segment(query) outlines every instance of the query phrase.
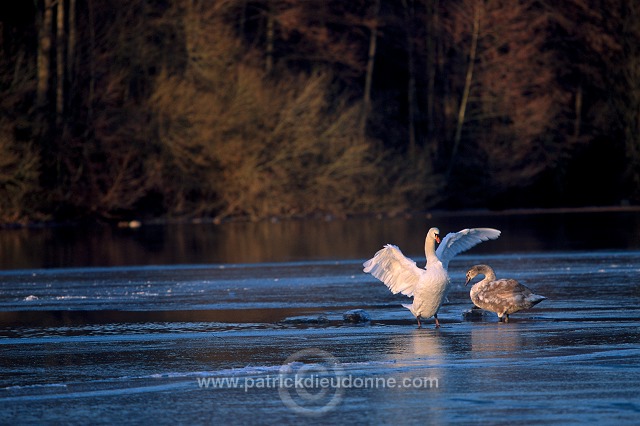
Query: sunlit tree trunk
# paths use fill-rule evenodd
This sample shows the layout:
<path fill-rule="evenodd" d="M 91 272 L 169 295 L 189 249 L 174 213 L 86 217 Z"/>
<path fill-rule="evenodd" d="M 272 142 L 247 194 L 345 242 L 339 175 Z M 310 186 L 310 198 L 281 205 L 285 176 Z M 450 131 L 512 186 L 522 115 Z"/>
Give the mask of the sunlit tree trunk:
<path fill-rule="evenodd" d="M 93 0 L 87 0 L 88 21 L 89 19 L 88 27 L 89 45 L 88 66 L 89 79 L 88 84 L 88 93 L 86 101 L 88 118 L 90 123 L 93 118 L 93 105 L 95 97 L 96 75 L 96 68 L 94 54 L 96 50 L 95 15 L 94 17 Z"/>
<path fill-rule="evenodd" d="M 476 56 L 479 32 L 480 8 L 477 1 L 474 6 L 474 10 L 472 36 L 469 53 L 468 62 L 463 92 L 458 112 L 455 135 L 454 135 L 452 152 L 447 172 L 447 177 L 449 177 L 454 165 L 461 138 L 465 115 L 472 83 L 473 81 L 473 73 Z"/>
<path fill-rule="evenodd" d="M 431 143 L 435 138 L 435 105 L 436 101 L 435 82 L 437 66 L 438 32 L 439 4 L 439 0 L 426 0 L 426 75 L 427 79 L 426 84 L 426 110 L 427 132 L 427 140 Z"/>
<path fill-rule="evenodd" d="M 576 91 L 574 103 L 575 114 L 573 135 L 574 139 L 578 140 L 580 136 L 580 131 L 582 124 L 582 112 L 583 96 L 583 92 L 582 85 L 579 85 Z"/>
<path fill-rule="evenodd" d="M 71 64 L 75 61 L 75 57 L 76 35 L 76 0 L 68 0 L 68 10 L 67 14 L 68 22 L 68 38 L 67 63 Z M 69 65 L 69 71 L 73 73 L 73 66 Z"/>
<path fill-rule="evenodd" d="M 407 49 L 408 84 L 407 88 L 408 116 L 409 153 L 413 157 L 416 147 L 415 122 L 416 89 L 415 66 L 413 40 L 413 25 L 414 13 L 413 0 L 410 5 L 407 0 L 403 0 L 404 15 Z"/>
<path fill-rule="evenodd" d="M 267 14 L 266 43 L 266 59 L 265 68 L 268 74 L 272 72 L 273 66 L 274 58 L 273 60 L 274 50 L 274 39 L 275 35 L 274 26 L 274 18 L 273 14 L 271 10 L 267 10 Z"/>
<path fill-rule="evenodd" d="M 58 0 L 56 11 L 56 122 L 57 126 L 61 123 L 64 110 L 65 63 L 66 55 L 64 54 L 65 48 L 65 38 L 64 23 L 65 19 L 64 4 L 64 0 Z"/>
<path fill-rule="evenodd" d="M 72 94 L 73 84 L 72 84 L 74 77 L 76 61 L 75 55 L 76 39 L 76 0 L 68 0 L 68 5 L 67 18 L 68 22 L 67 45 L 66 75 L 66 81 L 68 85 L 67 90 L 67 98 L 69 99 Z"/>
<path fill-rule="evenodd" d="M 360 122 L 360 135 L 364 138 L 366 131 L 366 127 L 371 105 L 371 92 L 375 61 L 377 45 L 378 16 L 380 7 L 380 0 L 375 0 L 373 8 L 373 14 L 372 25 L 370 29 L 368 55 L 367 60 L 363 101 L 363 107 Z"/>
<path fill-rule="evenodd" d="M 52 35 L 52 0 L 43 0 L 42 4 L 42 10 L 40 11 L 39 28 L 37 64 L 37 96 L 36 103 L 38 108 L 42 108 L 47 104 L 50 78 Z"/>

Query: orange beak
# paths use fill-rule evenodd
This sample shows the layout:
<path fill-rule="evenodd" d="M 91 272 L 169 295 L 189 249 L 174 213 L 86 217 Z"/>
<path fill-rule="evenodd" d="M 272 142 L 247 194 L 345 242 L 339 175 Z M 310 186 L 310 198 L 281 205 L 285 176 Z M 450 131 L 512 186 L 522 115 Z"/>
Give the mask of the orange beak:
<path fill-rule="evenodd" d="M 438 243 L 442 242 L 441 241 L 439 235 L 435 235 L 435 239 L 437 242 Z"/>

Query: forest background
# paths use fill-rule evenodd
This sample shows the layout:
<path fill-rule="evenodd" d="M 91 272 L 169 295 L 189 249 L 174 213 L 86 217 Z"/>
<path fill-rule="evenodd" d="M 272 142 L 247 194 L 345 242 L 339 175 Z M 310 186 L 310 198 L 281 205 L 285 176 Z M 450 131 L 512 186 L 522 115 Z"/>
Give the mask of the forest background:
<path fill-rule="evenodd" d="M 0 224 L 87 219 L 237 217 L 256 219 L 274 217 L 345 216 L 364 213 L 394 214 L 432 209 L 606 206 L 640 203 L 640 7 L 634 0 L 501 0 L 35 0 L 0 4 Z"/>

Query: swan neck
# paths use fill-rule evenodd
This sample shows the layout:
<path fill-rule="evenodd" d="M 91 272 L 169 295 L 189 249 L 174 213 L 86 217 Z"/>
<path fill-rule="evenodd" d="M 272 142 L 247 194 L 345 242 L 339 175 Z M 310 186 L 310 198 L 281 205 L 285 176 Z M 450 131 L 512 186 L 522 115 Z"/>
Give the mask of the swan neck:
<path fill-rule="evenodd" d="M 435 239 L 427 237 L 425 240 L 425 254 L 427 261 L 428 264 L 432 259 L 434 260 L 438 260 L 436 255 L 435 246 Z"/>
<path fill-rule="evenodd" d="M 472 286 L 470 290 L 470 297 L 474 298 L 480 289 L 485 285 L 491 282 L 496 280 L 496 276 L 494 272 L 491 268 L 485 268 L 477 275 L 484 275 L 483 279 Z"/>
<path fill-rule="evenodd" d="M 483 271 L 485 278 L 481 281 L 489 282 L 494 281 L 496 280 L 496 276 L 494 271 L 492 269 L 488 268 Z"/>
<path fill-rule="evenodd" d="M 477 294 L 484 285 L 495 280 L 495 275 L 491 273 L 488 272 L 483 279 L 479 281 L 471 287 L 470 291 L 470 295 L 472 299 L 475 298 Z"/>

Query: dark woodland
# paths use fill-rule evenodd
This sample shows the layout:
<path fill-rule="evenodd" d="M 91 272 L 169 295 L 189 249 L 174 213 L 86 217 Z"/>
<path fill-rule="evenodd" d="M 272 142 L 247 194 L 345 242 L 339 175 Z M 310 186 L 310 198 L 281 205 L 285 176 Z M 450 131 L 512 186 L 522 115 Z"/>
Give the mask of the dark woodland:
<path fill-rule="evenodd" d="M 640 5 L 631 0 L 505 0 L 35 0 L 0 4 L 0 224 L 52 221 L 197 218 L 342 217 L 366 213 L 388 214 L 435 209 L 494 209 L 633 205 L 640 203 Z"/>

